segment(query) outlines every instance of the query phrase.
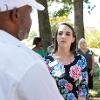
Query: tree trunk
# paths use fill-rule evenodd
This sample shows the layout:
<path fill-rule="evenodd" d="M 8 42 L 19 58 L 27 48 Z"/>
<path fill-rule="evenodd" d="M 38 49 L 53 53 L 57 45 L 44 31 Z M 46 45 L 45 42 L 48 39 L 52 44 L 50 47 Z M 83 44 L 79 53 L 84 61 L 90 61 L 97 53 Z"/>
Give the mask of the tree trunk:
<path fill-rule="evenodd" d="M 75 31 L 77 35 L 77 42 L 78 42 L 80 38 L 84 38 L 84 28 L 83 15 L 83 0 L 74 0 L 74 19 L 75 23 L 74 21 Z"/>
<path fill-rule="evenodd" d="M 51 40 L 52 36 L 51 31 L 49 20 L 48 10 L 47 1 L 48 0 L 36 0 L 45 6 L 45 10 L 43 11 L 38 11 L 39 27 L 39 29 L 40 35 L 43 40 L 44 49 L 47 49 L 48 46 L 51 45 Z"/>

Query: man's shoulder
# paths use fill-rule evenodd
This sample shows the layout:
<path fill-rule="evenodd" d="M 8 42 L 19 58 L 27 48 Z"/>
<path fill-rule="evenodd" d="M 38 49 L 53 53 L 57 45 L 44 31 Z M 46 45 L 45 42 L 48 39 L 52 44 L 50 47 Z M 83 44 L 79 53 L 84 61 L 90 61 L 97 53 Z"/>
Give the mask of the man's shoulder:
<path fill-rule="evenodd" d="M 12 77 L 16 80 L 20 80 L 21 78 L 22 77 L 23 77 L 25 73 L 28 73 L 28 71 L 33 69 L 34 70 L 36 71 L 37 68 L 43 69 L 41 68 L 46 65 L 44 64 L 41 57 L 34 52 L 27 48 L 25 49 L 12 46 L 7 46 L 7 50 L 6 48 L 3 52 L 3 48 L 2 50 L 0 50 L 1 51 L 0 54 L 1 58 L 0 56 L 0 70 L 1 70 L 6 73 L 8 74 L 9 73 L 11 77 Z M 1 45 L 0 49 L 2 47 Z"/>

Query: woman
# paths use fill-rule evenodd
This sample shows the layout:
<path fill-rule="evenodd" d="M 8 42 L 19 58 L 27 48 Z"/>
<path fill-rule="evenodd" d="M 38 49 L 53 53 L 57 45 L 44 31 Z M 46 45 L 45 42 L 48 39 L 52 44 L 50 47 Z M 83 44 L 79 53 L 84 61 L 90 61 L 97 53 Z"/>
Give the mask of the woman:
<path fill-rule="evenodd" d="M 35 46 L 32 50 L 36 52 L 41 56 L 42 56 L 44 59 L 46 55 L 47 57 L 47 52 L 45 51 L 43 47 L 42 40 L 40 37 L 35 37 L 33 41 L 33 45 L 35 45 Z"/>
<path fill-rule="evenodd" d="M 86 97 L 88 93 L 87 80 L 86 63 L 86 61 L 84 57 L 80 55 L 76 54 L 75 50 L 76 48 L 76 36 L 74 30 L 70 25 L 65 23 L 60 23 L 62 24 L 59 24 L 55 37 L 54 50 L 54 52 L 46 58 L 46 63 L 47 63 L 49 67 L 50 73 L 56 81 L 58 88 L 60 92 L 64 98 L 66 100 L 78 100 L 79 98 L 80 97 Z M 80 99 L 83 100 L 82 98 Z"/>
<path fill-rule="evenodd" d="M 94 55 L 95 55 L 92 50 L 91 50 L 88 48 L 86 40 L 83 38 L 81 38 L 78 43 L 78 49 L 79 47 L 78 52 L 78 53 L 82 55 L 86 58 L 87 64 L 86 68 L 88 73 L 88 83 L 89 89 L 93 89 L 93 74 L 95 61 L 94 60 Z"/>

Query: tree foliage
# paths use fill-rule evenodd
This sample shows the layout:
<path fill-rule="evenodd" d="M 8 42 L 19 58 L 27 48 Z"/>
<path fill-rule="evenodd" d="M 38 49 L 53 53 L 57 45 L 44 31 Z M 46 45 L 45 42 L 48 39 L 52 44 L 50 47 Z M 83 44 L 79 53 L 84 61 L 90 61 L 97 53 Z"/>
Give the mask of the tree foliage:
<path fill-rule="evenodd" d="M 77 40 L 78 40 L 83 37 L 84 37 L 84 25 L 83 16 L 83 12 L 84 4 L 87 4 L 86 7 L 87 5 L 88 13 L 92 13 L 91 12 L 95 6 L 92 6 L 90 1 L 88 0 L 49 0 L 49 6 L 54 7 L 51 9 L 54 9 L 49 12 L 49 13 L 53 15 L 49 17 L 51 17 L 56 20 L 57 19 L 58 21 L 57 17 L 58 18 L 62 16 L 66 16 L 66 20 L 69 14 L 70 14 L 73 9 L 74 9 L 74 19 L 75 23 L 74 21 L 75 31 L 77 35 Z M 52 27 L 54 24 L 54 26 L 56 25 L 51 22 Z M 58 22 L 59 24 L 59 21 Z"/>
<path fill-rule="evenodd" d="M 68 16 L 71 11 L 73 6 L 71 0 L 59 0 L 55 1 L 49 0 L 49 4 L 48 2 L 49 8 L 54 9 L 49 11 L 51 12 L 48 12 L 53 16 L 51 17 L 55 17 L 60 16 L 58 17 L 63 16 Z"/>
<path fill-rule="evenodd" d="M 67 18 L 67 17 L 71 11 L 72 11 L 73 7 L 74 0 L 36 0 L 45 6 L 45 10 L 42 12 L 38 11 L 39 25 L 40 36 L 43 38 L 43 42 L 46 48 L 50 43 L 51 39 L 50 40 L 51 36 L 51 32 L 49 20 L 49 16 L 51 18 L 58 19 L 56 18 L 61 18 L 62 16 L 66 16 L 66 20 Z M 50 8 L 55 1 L 55 5 L 56 3 L 58 4 L 53 6 L 56 8 L 50 9 L 52 10 L 48 12 L 48 9 Z M 90 5 L 89 0 L 84 0 L 84 2 Z M 92 9 L 91 6 L 88 6 L 89 9 Z M 54 25 L 55 27 L 55 24 L 51 24 L 51 26 Z M 47 4 L 48 2 L 48 6 Z M 47 7 L 49 6 L 49 8 Z M 82 1 L 83 3 L 83 0 Z"/>
<path fill-rule="evenodd" d="M 51 26 L 52 36 L 54 36 L 57 29 L 55 28 L 57 28 L 57 24 L 61 22 L 68 22 L 68 20 L 70 24 L 70 20 L 65 16 L 61 16 L 59 17 L 60 16 L 56 17 L 50 18 L 50 22 Z"/>
<path fill-rule="evenodd" d="M 55 10 L 54 8 L 52 13 L 51 11 L 52 14 L 52 17 L 62 16 L 64 16 L 62 15 L 67 16 L 72 12 L 73 8 L 74 0 L 48 0 L 48 5 L 51 6 L 52 6 L 52 4 L 56 2 L 56 3 L 58 6 L 62 4 L 62 6 L 59 6 L 61 7 L 57 10 L 58 9 Z M 84 3 L 87 7 L 87 10 L 90 15 L 91 12 L 95 7 L 96 6 L 91 4 L 90 0 L 83 0 L 83 5 Z M 54 6 L 56 6 L 55 4 Z"/>
<path fill-rule="evenodd" d="M 88 34 L 86 32 L 85 37 L 88 42 L 89 47 L 92 48 L 100 48 L 100 33 L 99 35 L 100 31 L 99 29 L 98 31 L 96 31 L 92 33 Z"/>

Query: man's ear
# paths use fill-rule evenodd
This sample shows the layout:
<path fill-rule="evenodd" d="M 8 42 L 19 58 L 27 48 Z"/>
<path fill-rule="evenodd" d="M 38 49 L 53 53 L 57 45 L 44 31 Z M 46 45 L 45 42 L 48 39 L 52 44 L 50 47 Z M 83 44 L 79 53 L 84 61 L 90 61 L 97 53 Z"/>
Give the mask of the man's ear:
<path fill-rule="evenodd" d="M 11 20 L 15 23 L 18 23 L 19 21 L 20 15 L 19 10 L 15 8 L 16 9 L 11 10 L 10 16 Z"/>

